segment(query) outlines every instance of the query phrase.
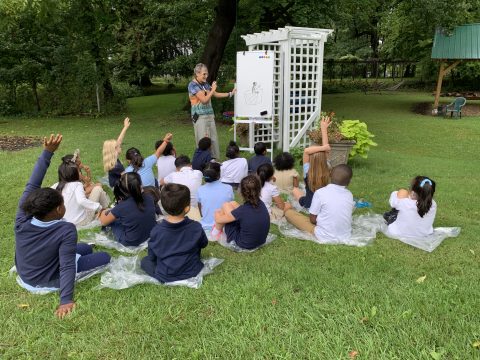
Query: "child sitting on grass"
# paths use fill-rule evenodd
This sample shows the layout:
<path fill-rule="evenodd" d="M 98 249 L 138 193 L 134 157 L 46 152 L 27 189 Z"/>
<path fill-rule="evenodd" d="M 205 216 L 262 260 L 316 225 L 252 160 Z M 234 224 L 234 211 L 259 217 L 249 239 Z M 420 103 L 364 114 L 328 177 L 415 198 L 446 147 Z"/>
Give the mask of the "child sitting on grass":
<path fill-rule="evenodd" d="M 187 186 L 189 189 L 191 197 L 190 208 L 190 212 L 186 215 L 190 218 L 197 221 L 200 221 L 201 217 L 198 207 L 197 192 L 202 183 L 203 173 L 197 170 L 193 170 L 189 157 L 184 155 L 180 155 L 175 161 L 176 171 L 165 177 L 161 183 L 163 185 L 170 183 L 181 184 Z"/>
<path fill-rule="evenodd" d="M 402 189 L 392 192 L 389 200 L 391 207 L 398 212 L 395 220 L 388 225 L 388 234 L 397 237 L 424 237 L 433 234 L 433 224 L 436 214 L 437 205 L 433 198 L 435 192 L 436 182 L 425 176 L 417 176 L 412 180 L 410 190 Z"/>
<path fill-rule="evenodd" d="M 164 138 L 162 144 L 159 146 L 154 154 L 144 159 L 139 150 L 133 147 L 127 150 L 126 156 L 129 166 L 125 170 L 125 172 L 135 172 L 139 174 L 141 178 L 142 182 L 142 186 L 158 186 L 157 180 L 155 179 L 152 168 L 157 162 L 157 160 L 163 152 L 170 141 L 173 135 L 171 133 L 167 133 Z"/>
<path fill-rule="evenodd" d="M 151 229 L 156 225 L 156 211 L 153 197 L 150 194 L 142 193 L 141 179 L 138 173 L 124 173 L 114 188 L 114 193 L 117 203 L 115 207 L 110 210 L 101 211 L 99 219 L 103 227 L 110 225 L 116 241 L 125 246 L 138 246 L 144 242 L 149 238 Z"/>
<path fill-rule="evenodd" d="M 84 226 L 89 224 L 94 220 L 96 215 L 102 208 L 106 208 L 109 204 L 109 199 L 103 191 L 99 194 L 103 196 L 97 200 L 101 202 L 93 201 L 87 198 L 82 184 L 80 181 L 80 176 L 77 165 L 72 160 L 72 155 L 68 155 L 62 158 L 62 162 L 58 169 L 59 182 L 55 183 L 52 188 L 60 192 L 63 197 L 66 210 L 63 219 L 78 226 Z"/>
<path fill-rule="evenodd" d="M 103 145 L 103 163 L 104 171 L 108 172 L 108 177 L 109 185 L 112 189 L 119 180 L 121 175 L 125 170 L 124 166 L 119 159 L 119 155 L 121 154 L 121 146 L 126 133 L 130 125 L 130 121 L 127 116 L 124 120 L 124 125 L 119 136 L 118 136 L 117 140 L 106 140 Z"/>
<path fill-rule="evenodd" d="M 30 291 L 39 290 L 43 288 L 53 289 L 60 288 L 60 304 L 55 313 L 58 317 L 62 318 L 73 310 L 75 304 L 73 300 L 75 276 L 77 272 L 87 271 L 106 264 L 110 263 L 110 255 L 106 253 L 92 253 L 92 248 L 86 244 L 77 244 L 77 232 L 74 224 L 62 220 L 65 213 L 64 201 L 60 192 L 50 188 L 40 188 L 50 163 L 50 160 L 62 141 L 62 135 L 52 135 L 44 140 L 44 149 L 36 163 L 31 176 L 20 199 L 15 221 L 15 262 L 21 286 Z"/>
<path fill-rule="evenodd" d="M 251 174 L 255 174 L 259 166 L 263 165 L 264 164 L 269 164 L 271 165 L 272 163 L 270 158 L 266 156 L 267 152 L 267 148 L 265 144 L 262 142 L 258 142 L 254 145 L 254 149 L 255 155 L 248 160 L 248 173 Z"/>
<path fill-rule="evenodd" d="M 330 171 L 327 160 L 328 155 L 328 151 L 330 151 L 330 146 L 328 142 L 328 136 L 327 129 L 331 122 L 330 117 L 322 117 L 321 122 L 322 146 L 315 145 L 304 148 L 303 159 L 303 170 L 305 185 L 305 194 L 298 188 L 294 188 L 292 192 L 295 199 L 299 201 L 300 205 L 307 209 L 310 207 L 314 192 L 328 184 L 330 179 Z"/>
<path fill-rule="evenodd" d="M 234 141 L 230 141 L 226 151 L 226 156 L 228 160 L 223 162 L 221 168 L 221 182 L 232 186 L 234 190 L 237 190 L 239 184 L 242 179 L 248 175 L 248 164 L 246 159 L 239 156 L 240 151 L 238 146 Z"/>
<path fill-rule="evenodd" d="M 347 188 L 352 177 L 352 171 L 350 167 L 342 164 L 333 168 L 331 175 L 331 183 L 324 187 L 315 191 L 309 211 L 309 218 L 301 214 L 286 206 L 285 214 L 286 220 L 299 229 L 313 234 L 319 240 L 325 242 L 343 240 L 349 240 L 351 236 L 352 213 L 355 205 L 352 194 Z"/>
<path fill-rule="evenodd" d="M 158 158 L 157 162 L 158 182 L 161 182 L 165 177 L 171 173 L 176 171 L 175 162 L 176 156 L 176 152 L 172 142 L 168 142 L 165 148 Z M 156 151 L 162 144 L 164 140 L 160 140 L 156 142 L 155 147 Z"/>
<path fill-rule="evenodd" d="M 285 203 L 281 197 L 276 185 L 271 182 L 274 181 L 274 170 L 272 164 L 264 164 L 259 166 L 257 170 L 257 174 L 261 182 L 262 189 L 260 198 L 265 205 L 270 215 L 270 220 L 278 220 L 282 218 L 284 209 Z M 276 206 L 272 207 L 272 199 Z"/>
<path fill-rule="evenodd" d="M 217 209 L 220 209 L 225 202 L 233 201 L 234 197 L 232 187 L 219 181 L 221 164 L 214 162 L 212 162 L 207 164 L 203 172 L 203 176 L 205 181 L 205 184 L 199 187 L 197 194 L 198 203 L 198 207 L 202 217 L 201 219 L 201 223 L 204 229 L 211 230 L 215 222 L 214 216 Z"/>
<path fill-rule="evenodd" d="M 294 157 L 288 152 L 283 152 L 275 157 L 274 162 L 275 170 L 274 174 L 275 180 L 275 184 L 280 192 L 284 193 L 288 193 L 292 192 L 293 188 L 298 188 L 299 184 L 299 175 L 297 171 L 294 167 L 295 161 Z"/>
<path fill-rule="evenodd" d="M 212 143 L 211 139 L 209 137 L 205 137 L 200 139 L 198 144 L 198 148 L 196 149 L 192 159 L 192 168 L 195 170 L 203 171 L 206 165 L 213 159 L 210 151 Z"/>
<path fill-rule="evenodd" d="M 211 232 L 213 240 L 221 240 L 223 237 L 228 242 L 234 241 L 239 248 L 248 249 L 254 249 L 264 244 L 267 238 L 270 226 L 270 219 L 268 211 L 265 205 L 260 199 L 261 191 L 261 183 L 257 176 L 253 175 L 249 175 L 241 180 L 240 187 L 241 194 L 244 200 L 244 204 L 240 205 L 234 201 L 223 204 L 222 209 L 215 211 L 215 225 Z"/>
<path fill-rule="evenodd" d="M 148 255 L 141 260 L 141 267 L 146 273 L 163 283 L 187 279 L 196 276 L 203 268 L 203 264 L 200 259 L 201 249 L 207 246 L 208 240 L 202 227 L 198 222 L 192 220 L 185 216 L 190 211 L 190 192 L 187 186 L 179 184 L 167 184 L 162 187 L 161 194 L 161 203 L 163 208 L 167 213 L 167 218 L 158 224 L 152 229 L 150 240 L 148 244 Z"/>

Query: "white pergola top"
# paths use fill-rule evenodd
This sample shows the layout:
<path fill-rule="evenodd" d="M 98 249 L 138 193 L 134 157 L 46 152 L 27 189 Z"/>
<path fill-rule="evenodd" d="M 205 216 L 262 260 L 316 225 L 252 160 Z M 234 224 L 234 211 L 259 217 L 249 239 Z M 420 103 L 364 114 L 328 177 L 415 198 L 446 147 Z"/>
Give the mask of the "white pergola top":
<path fill-rule="evenodd" d="M 313 28 L 295 27 L 287 26 L 287 27 L 274 30 L 264 31 L 260 33 L 249 34 L 240 36 L 245 40 L 247 46 L 283 41 L 290 39 L 318 40 L 326 42 L 327 38 L 333 31 L 332 29 L 321 29 Z"/>

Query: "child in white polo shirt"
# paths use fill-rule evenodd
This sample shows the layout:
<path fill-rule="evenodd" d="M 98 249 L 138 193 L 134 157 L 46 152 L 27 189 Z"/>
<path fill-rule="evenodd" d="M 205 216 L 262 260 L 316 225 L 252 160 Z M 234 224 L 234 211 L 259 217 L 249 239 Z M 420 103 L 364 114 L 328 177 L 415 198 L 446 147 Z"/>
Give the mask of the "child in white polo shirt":
<path fill-rule="evenodd" d="M 240 183 L 242 179 L 248 175 L 248 164 L 246 159 L 239 156 L 240 151 L 238 146 L 234 141 L 230 141 L 226 151 L 226 156 L 228 160 L 223 162 L 221 168 L 221 176 L 220 181 L 226 184 L 231 185 L 234 190 L 237 190 Z"/>
<path fill-rule="evenodd" d="M 350 167 L 342 164 L 335 167 L 331 173 L 331 183 L 326 186 L 315 191 L 311 205 L 309 209 L 309 218 L 293 210 L 286 206 L 285 214 L 286 220 L 302 231 L 306 231 L 314 235 L 317 239 L 325 242 L 343 240 L 349 240 L 351 236 L 352 212 L 355 205 L 352 193 L 346 188 L 349 184 L 352 177 L 352 171 Z"/>
<path fill-rule="evenodd" d="M 198 221 L 200 221 L 201 217 L 198 208 L 197 192 L 202 183 L 203 175 L 201 171 L 193 170 L 191 162 L 188 156 L 182 155 L 175 159 L 176 172 L 171 173 L 164 178 L 160 183 L 162 186 L 169 183 L 179 184 L 187 186 L 189 188 L 191 197 L 190 210 L 187 216 L 191 219 Z"/>

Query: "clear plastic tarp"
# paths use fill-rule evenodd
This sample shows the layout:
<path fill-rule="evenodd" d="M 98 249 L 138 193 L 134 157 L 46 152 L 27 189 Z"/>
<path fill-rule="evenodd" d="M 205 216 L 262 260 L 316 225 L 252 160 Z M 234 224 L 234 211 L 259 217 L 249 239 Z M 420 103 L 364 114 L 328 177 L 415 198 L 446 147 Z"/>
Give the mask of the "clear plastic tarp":
<path fill-rule="evenodd" d="M 204 276 L 210 274 L 214 268 L 221 264 L 225 260 L 214 258 L 203 259 L 204 267 L 197 276 L 184 280 L 166 283 L 162 283 L 147 274 L 141 269 L 139 260 L 137 256 L 133 257 L 119 256 L 119 257 L 111 261 L 101 278 L 100 283 L 95 289 L 108 288 L 119 290 L 128 288 L 140 284 L 145 283 L 157 285 L 176 286 L 184 286 L 197 289 L 202 285 L 203 279 Z"/>
<path fill-rule="evenodd" d="M 87 234 L 83 235 L 80 241 L 85 243 L 92 244 L 106 248 L 116 250 L 120 252 L 131 254 L 137 254 L 142 251 L 146 249 L 148 245 L 148 240 L 139 245 L 135 247 L 131 246 L 125 246 L 114 239 L 113 235 L 104 233 L 98 233 L 88 232 Z"/>
<path fill-rule="evenodd" d="M 226 237 L 224 232 L 221 237 L 217 242 L 222 246 L 235 252 L 253 252 L 269 244 L 274 241 L 277 237 L 277 235 L 269 233 L 267 236 L 266 242 L 258 247 L 253 249 L 244 249 L 238 246 L 235 241 L 227 242 L 227 241 Z"/>
<path fill-rule="evenodd" d="M 404 243 L 415 247 L 428 252 L 431 252 L 437 248 L 442 242 L 444 240 L 449 237 L 456 237 L 460 234 L 461 228 L 459 227 L 436 227 L 431 235 L 424 237 L 420 238 L 406 237 L 395 237 L 388 233 L 388 230 L 384 232 L 387 237 L 401 241 Z"/>

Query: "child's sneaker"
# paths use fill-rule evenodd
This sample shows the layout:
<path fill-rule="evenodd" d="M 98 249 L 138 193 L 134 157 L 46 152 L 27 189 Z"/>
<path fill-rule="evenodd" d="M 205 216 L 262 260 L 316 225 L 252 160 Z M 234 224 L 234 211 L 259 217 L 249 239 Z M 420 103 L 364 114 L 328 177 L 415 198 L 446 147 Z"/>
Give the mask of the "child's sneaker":
<path fill-rule="evenodd" d="M 211 232 L 211 237 L 212 241 L 218 241 L 220 240 L 223 233 L 223 230 L 219 230 L 213 225 Z"/>

